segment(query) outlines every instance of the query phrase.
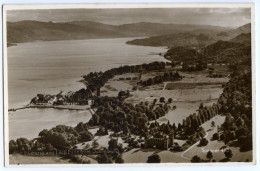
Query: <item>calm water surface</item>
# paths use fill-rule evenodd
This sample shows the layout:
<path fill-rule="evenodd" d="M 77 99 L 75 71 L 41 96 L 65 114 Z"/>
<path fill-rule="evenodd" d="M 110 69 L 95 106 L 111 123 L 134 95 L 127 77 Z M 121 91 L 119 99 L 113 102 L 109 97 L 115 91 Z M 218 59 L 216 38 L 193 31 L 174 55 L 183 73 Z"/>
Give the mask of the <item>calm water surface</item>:
<path fill-rule="evenodd" d="M 130 45 L 126 45 L 125 42 L 132 39 L 126 38 L 118 39 L 103 39 L 81 40 L 57 41 L 43 42 L 23 43 L 8 48 L 8 94 L 9 108 L 14 108 L 23 106 L 29 103 L 30 99 L 38 93 L 58 94 L 60 90 L 66 91 L 77 90 L 84 86 L 78 82 L 81 78 L 81 76 L 93 71 L 103 71 L 124 65 L 129 65 L 147 63 L 155 61 L 166 61 L 163 57 L 154 54 L 168 51 L 163 47 L 147 47 Z M 9 135 L 10 139 L 15 139 L 19 137 L 35 138 L 42 129 L 49 129 L 57 125 L 62 124 L 73 126 L 82 121 L 87 122 L 90 117 L 90 113 L 86 111 L 82 112 L 65 110 L 45 109 L 28 109 L 9 113 Z"/>

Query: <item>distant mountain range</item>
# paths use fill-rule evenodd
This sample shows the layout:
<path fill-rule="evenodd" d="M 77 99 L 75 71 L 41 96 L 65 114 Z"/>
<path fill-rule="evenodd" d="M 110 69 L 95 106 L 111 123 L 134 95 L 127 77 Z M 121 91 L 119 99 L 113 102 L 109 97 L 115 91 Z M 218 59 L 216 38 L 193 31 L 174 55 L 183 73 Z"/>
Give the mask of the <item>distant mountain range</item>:
<path fill-rule="evenodd" d="M 211 38 L 206 35 L 198 35 L 204 33 L 211 34 L 224 33 L 230 34 L 231 29 L 229 28 L 215 26 L 201 25 L 175 24 L 169 24 L 151 23 L 145 22 L 128 24 L 120 25 L 113 25 L 103 24 L 98 22 L 84 21 L 67 22 L 59 23 L 50 22 L 28 21 L 21 21 L 17 22 L 7 22 L 7 37 L 8 43 L 17 43 L 37 41 L 67 40 L 93 39 L 100 38 L 112 38 L 135 37 L 146 37 L 182 33 L 183 40 L 187 36 L 191 36 L 193 41 L 191 41 L 197 43 L 197 39 L 212 42 Z M 194 34 L 197 36 L 187 35 L 183 34 L 183 32 L 190 32 L 190 34 Z M 173 41 L 169 41 L 170 43 Z"/>
<path fill-rule="evenodd" d="M 217 39 L 224 40 L 229 40 L 236 37 L 237 36 L 243 33 L 245 34 L 250 33 L 251 33 L 251 24 L 249 23 L 247 24 L 246 24 L 235 29 L 229 30 L 224 32 L 220 32 L 217 36 Z"/>
<path fill-rule="evenodd" d="M 230 29 L 223 31 L 219 31 L 219 29 L 213 29 L 209 30 L 197 29 L 180 33 L 169 34 L 157 36 L 153 36 L 148 38 L 141 39 L 137 39 L 130 41 L 127 42 L 127 44 L 137 45 L 152 46 L 166 46 L 170 47 L 179 46 L 193 47 L 200 48 L 211 44 L 220 40 L 227 40 L 234 39 L 233 41 L 235 42 L 239 41 L 243 42 L 247 40 L 247 42 L 251 43 L 251 39 L 250 35 L 251 31 L 251 24 L 247 24 L 242 26 L 235 29 Z M 241 37 L 237 37 L 237 36 L 241 35 Z"/>

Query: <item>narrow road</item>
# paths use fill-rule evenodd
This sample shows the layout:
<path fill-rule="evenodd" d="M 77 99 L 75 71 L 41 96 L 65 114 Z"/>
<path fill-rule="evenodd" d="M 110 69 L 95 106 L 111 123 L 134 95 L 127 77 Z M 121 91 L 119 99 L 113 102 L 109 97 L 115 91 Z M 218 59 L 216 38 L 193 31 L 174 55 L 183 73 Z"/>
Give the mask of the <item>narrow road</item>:
<path fill-rule="evenodd" d="M 164 82 L 164 86 L 162 90 L 165 90 L 166 86 L 169 82 Z"/>
<path fill-rule="evenodd" d="M 187 152 L 195 146 L 199 144 L 200 140 L 198 141 L 191 146 L 182 153 L 181 156 L 182 157 L 186 159 L 191 160 L 191 158 L 187 157 L 184 156 L 186 152 Z M 208 136 L 208 132 L 206 132 L 206 135 L 202 138 L 206 138 Z"/>

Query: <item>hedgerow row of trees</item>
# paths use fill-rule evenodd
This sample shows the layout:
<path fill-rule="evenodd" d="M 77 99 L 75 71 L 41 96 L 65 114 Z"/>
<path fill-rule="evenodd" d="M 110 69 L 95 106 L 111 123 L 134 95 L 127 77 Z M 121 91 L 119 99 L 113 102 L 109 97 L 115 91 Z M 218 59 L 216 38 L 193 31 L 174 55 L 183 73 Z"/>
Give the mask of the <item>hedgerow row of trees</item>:
<path fill-rule="evenodd" d="M 181 80 L 182 78 L 182 76 L 177 72 L 173 73 L 173 72 L 168 73 L 166 72 L 162 75 L 158 75 L 152 78 L 147 79 L 149 80 L 142 81 L 142 79 L 139 83 L 140 85 L 145 86 L 150 86 L 154 84 L 159 84 L 166 81 L 174 81 Z"/>

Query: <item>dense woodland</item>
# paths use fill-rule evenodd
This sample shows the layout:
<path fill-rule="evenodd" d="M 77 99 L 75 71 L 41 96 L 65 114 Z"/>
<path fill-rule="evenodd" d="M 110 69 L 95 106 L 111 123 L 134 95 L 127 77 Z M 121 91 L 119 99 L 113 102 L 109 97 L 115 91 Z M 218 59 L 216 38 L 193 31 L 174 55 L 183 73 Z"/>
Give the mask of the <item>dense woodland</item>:
<path fill-rule="evenodd" d="M 224 89 L 223 93 L 219 99 L 219 103 L 221 103 L 224 107 L 222 108 L 223 112 L 226 116 L 225 122 L 223 124 L 221 128 L 223 131 L 221 135 L 220 134 L 220 139 L 226 143 L 235 146 L 239 146 L 241 151 L 246 151 L 252 149 L 252 121 L 253 123 L 252 116 L 252 93 L 251 70 L 244 71 L 239 70 L 234 72 L 233 76 Z"/>
<path fill-rule="evenodd" d="M 199 61 L 203 60 L 204 57 L 203 54 L 202 54 L 196 50 L 188 47 L 180 46 L 175 46 L 171 48 L 165 53 L 164 57 L 172 61 L 184 62 L 188 64 L 194 64 L 198 62 Z"/>
<path fill-rule="evenodd" d="M 95 126 L 99 125 L 111 130 L 116 133 L 121 132 L 126 135 L 130 134 L 141 135 L 145 135 L 148 129 L 147 121 L 148 121 L 157 119 L 165 115 L 168 111 L 170 107 L 166 104 L 157 105 L 154 103 L 150 104 L 148 103 L 140 102 L 140 104 L 133 105 L 128 103 L 123 102 L 120 96 L 118 97 L 110 97 L 104 96 L 106 97 L 99 97 L 94 100 L 92 107 L 97 108 L 96 113 L 92 117 L 89 122 L 89 124 Z"/>

